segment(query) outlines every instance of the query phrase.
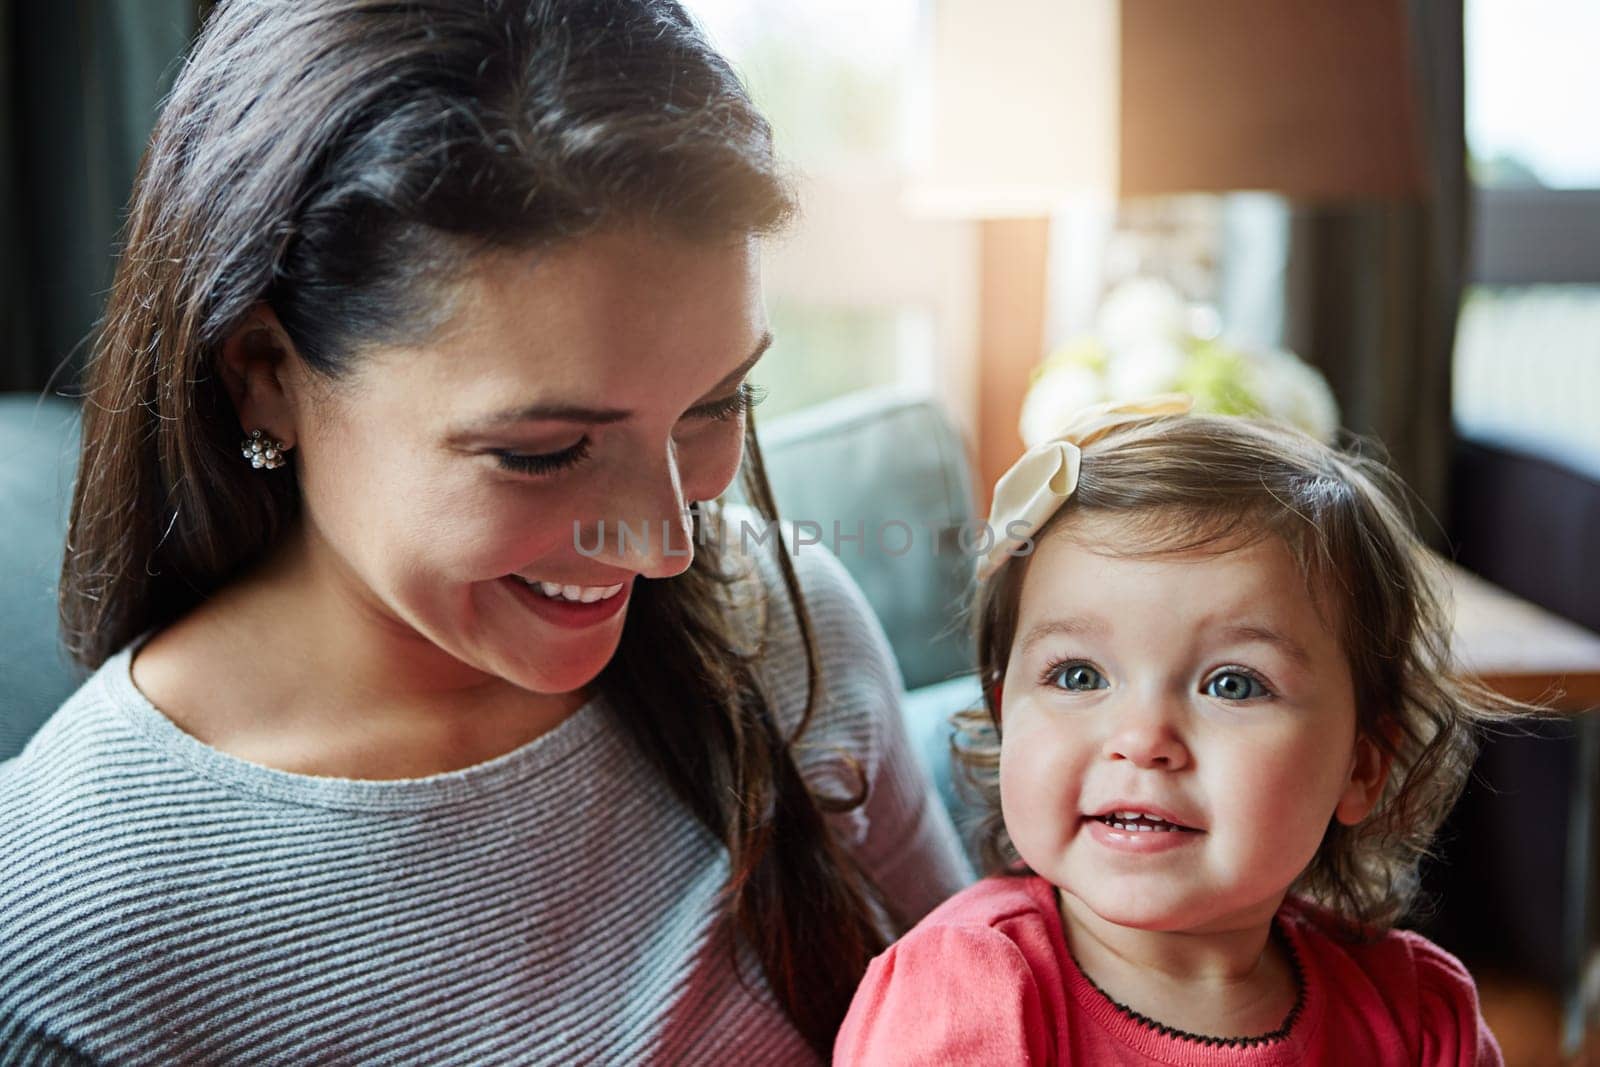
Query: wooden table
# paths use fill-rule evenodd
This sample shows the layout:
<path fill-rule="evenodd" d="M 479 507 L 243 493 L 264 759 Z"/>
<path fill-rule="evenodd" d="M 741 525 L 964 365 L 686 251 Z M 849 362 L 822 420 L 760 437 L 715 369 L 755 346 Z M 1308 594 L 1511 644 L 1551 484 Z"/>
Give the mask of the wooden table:
<path fill-rule="evenodd" d="M 1545 704 L 1562 711 L 1580 713 L 1600 708 L 1600 636 L 1516 597 L 1452 563 L 1444 565 L 1455 606 L 1454 649 L 1462 669 L 1496 691 L 1512 699 Z"/>
<path fill-rule="evenodd" d="M 1525 601 L 1452 564 L 1444 564 L 1455 612 L 1454 651 L 1462 670 L 1503 695 L 1517 700 L 1539 703 L 1576 717 L 1578 736 L 1578 762 L 1569 806 L 1564 930 L 1570 950 L 1562 1042 L 1566 1055 L 1575 1055 L 1581 1046 L 1590 1007 L 1584 1003 L 1582 976 L 1587 968 L 1600 967 L 1600 953 L 1591 906 L 1596 884 L 1596 809 L 1600 802 L 1600 713 L 1600 636 Z"/>

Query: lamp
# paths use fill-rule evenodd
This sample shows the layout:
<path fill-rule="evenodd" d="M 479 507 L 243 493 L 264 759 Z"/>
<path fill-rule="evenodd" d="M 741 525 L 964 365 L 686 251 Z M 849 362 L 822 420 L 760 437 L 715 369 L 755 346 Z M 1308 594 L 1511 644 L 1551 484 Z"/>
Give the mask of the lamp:
<path fill-rule="evenodd" d="M 990 486 L 1022 448 L 1015 427 L 1030 369 L 1043 348 L 1050 213 L 1071 197 L 1123 198 L 1193 192 L 1266 190 L 1304 201 L 1414 197 L 1426 187 L 1402 0 L 1290 3 L 1264 0 L 934 0 L 931 117 L 924 160 L 907 193 L 911 207 L 921 212 L 980 219 L 979 471 Z"/>

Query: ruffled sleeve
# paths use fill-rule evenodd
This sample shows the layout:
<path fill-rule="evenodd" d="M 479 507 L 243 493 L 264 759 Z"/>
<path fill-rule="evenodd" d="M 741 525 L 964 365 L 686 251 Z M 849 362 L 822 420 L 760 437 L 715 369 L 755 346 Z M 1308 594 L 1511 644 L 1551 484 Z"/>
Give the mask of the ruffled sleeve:
<path fill-rule="evenodd" d="M 857 993 L 834 1047 L 833 1064 L 920 1067 L 1014 1067 L 1052 1063 L 1052 1047 L 1044 1000 L 1022 950 L 1002 933 L 987 926 L 940 926 L 919 927 L 873 961 Z"/>
<path fill-rule="evenodd" d="M 1481 1014 L 1475 984 L 1466 969 L 1456 957 L 1421 937 L 1407 936 L 1407 940 L 1416 969 L 1421 1048 L 1418 1063 L 1424 1067 L 1502 1067 L 1504 1061 L 1497 1042 Z"/>

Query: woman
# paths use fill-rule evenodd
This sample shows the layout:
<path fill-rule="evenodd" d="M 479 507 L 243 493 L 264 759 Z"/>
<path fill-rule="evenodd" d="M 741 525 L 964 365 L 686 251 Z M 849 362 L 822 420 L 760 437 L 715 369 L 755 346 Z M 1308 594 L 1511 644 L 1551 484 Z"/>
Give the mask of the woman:
<path fill-rule="evenodd" d="M 168 100 L 143 166 L 89 387 L 61 604 L 70 649 L 94 674 L 0 778 L 0 1047 L 126 1063 L 311 1062 L 807 1062 L 826 1052 L 863 968 L 893 932 L 958 887 L 964 873 L 943 818 L 928 809 L 895 712 L 898 678 L 881 633 L 838 563 L 816 553 L 740 552 L 714 535 L 715 502 L 744 462 L 747 497 L 772 514 L 749 421 L 749 370 L 769 341 L 759 290 L 757 243 L 791 213 L 764 124 L 732 74 L 673 0 L 231 0 L 214 13 Z"/>

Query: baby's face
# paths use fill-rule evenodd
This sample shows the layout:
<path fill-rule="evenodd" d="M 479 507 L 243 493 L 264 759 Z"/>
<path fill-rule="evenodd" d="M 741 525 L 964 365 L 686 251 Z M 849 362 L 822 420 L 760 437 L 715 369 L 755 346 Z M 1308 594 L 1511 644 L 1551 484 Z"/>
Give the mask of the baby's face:
<path fill-rule="evenodd" d="M 1151 559 L 1117 558 L 1105 546 L 1128 542 L 1114 521 L 1079 518 L 1038 544 L 1022 593 L 1018 630 L 1005 676 L 1002 707 L 1001 791 L 1006 825 L 1020 856 L 1036 871 L 1106 921 L 1142 929 L 1217 932 L 1265 923 L 1316 852 L 1333 817 L 1354 823 L 1365 816 L 1376 793 L 1371 745 L 1357 740 L 1352 679 L 1330 618 L 1323 618 L 1287 547 L 1275 536 L 1230 551 L 1166 555 Z"/>

